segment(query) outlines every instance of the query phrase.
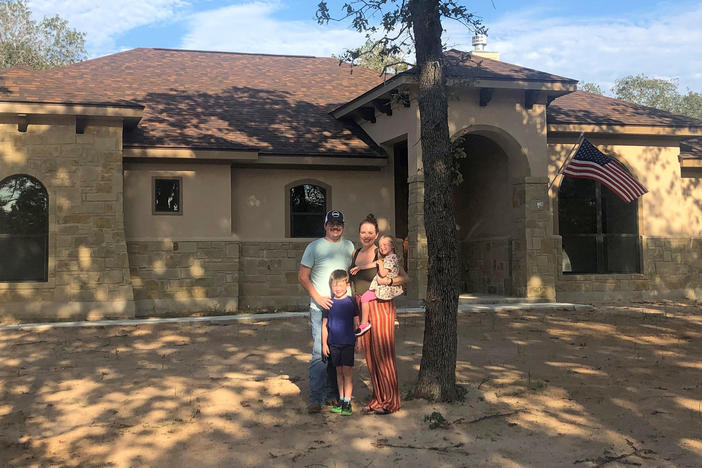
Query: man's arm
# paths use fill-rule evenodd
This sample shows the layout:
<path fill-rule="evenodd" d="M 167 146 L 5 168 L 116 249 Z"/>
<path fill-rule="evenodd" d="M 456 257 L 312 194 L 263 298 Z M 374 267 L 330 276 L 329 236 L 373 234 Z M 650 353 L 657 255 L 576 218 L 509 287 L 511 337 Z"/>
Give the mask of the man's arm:
<path fill-rule="evenodd" d="M 298 276 L 298 281 L 307 292 L 313 300 L 315 302 L 321 307 L 328 310 L 332 304 L 331 296 L 321 296 L 317 291 L 310 279 L 311 268 L 304 265 L 300 265 Z"/>

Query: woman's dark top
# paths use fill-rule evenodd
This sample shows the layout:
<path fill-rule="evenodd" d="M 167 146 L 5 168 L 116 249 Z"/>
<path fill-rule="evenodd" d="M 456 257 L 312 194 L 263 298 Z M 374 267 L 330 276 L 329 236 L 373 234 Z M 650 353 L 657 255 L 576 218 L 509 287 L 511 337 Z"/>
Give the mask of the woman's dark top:
<path fill-rule="evenodd" d="M 351 275 L 351 283 L 353 294 L 357 295 L 361 295 L 368 291 L 371 283 L 377 272 L 377 267 L 373 267 L 371 268 L 359 270 L 356 275 Z M 361 249 L 359 248 L 354 251 L 352 259 L 352 267 L 356 266 L 356 259 Z M 377 261 L 378 257 L 378 250 L 376 247 L 374 261 Z"/>

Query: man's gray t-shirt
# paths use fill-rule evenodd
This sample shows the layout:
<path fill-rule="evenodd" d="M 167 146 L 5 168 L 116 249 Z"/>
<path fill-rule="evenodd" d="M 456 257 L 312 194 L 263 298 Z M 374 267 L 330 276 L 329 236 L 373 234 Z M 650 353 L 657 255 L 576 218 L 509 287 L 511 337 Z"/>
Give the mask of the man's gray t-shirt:
<path fill-rule="evenodd" d="M 301 260 L 301 265 L 311 268 L 310 279 L 317 292 L 322 296 L 331 296 L 331 291 L 329 280 L 331 273 L 335 270 L 340 269 L 348 272 L 351 263 L 354 247 L 351 241 L 342 239 L 337 242 L 331 242 L 324 238 L 320 238 L 310 243 L 306 248 Z M 310 309 L 322 310 L 320 306 L 310 299 Z"/>

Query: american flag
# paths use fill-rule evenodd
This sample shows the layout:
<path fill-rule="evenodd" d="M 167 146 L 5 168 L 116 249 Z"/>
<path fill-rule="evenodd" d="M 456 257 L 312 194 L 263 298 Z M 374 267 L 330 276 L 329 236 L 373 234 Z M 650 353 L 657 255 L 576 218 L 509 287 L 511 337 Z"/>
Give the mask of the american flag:
<path fill-rule="evenodd" d="M 631 202 L 649 191 L 641 184 L 622 166 L 615 160 L 605 155 L 584 138 L 573 158 L 562 172 L 566 176 L 589 179 L 599 182 L 608 188 L 626 202 Z"/>

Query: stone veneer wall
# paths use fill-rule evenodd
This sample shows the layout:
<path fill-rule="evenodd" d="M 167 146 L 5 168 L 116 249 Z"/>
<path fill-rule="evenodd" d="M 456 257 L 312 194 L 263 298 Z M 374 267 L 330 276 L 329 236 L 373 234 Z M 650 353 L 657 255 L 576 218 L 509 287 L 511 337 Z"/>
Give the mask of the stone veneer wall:
<path fill-rule="evenodd" d="M 512 295 L 518 297 L 554 300 L 556 296 L 556 282 L 560 236 L 553 235 L 553 216 L 547 193 L 548 178 L 539 177 L 525 177 L 523 181 L 513 184 L 513 231 L 512 254 Z"/>
<path fill-rule="evenodd" d="M 642 241 L 642 256 L 643 268 L 641 274 L 571 275 L 559 275 L 557 286 L 558 301 L 583 302 L 592 302 L 618 300 L 641 300 L 659 298 L 685 298 L 698 300 L 702 298 L 702 238 L 677 238 L 649 237 L 643 236 Z"/>
<path fill-rule="evenodd" d="M 49 197 L 49 261 L 47 282 L 0 283 L 0 319 L 25 321 L 40 320 L 65 320 L 134 317 L 133 294 L 129 275 L 123 216 L 122 151 L 122 121 L 95 123 L 88 122 L 83 134 L 76 134 L 75 118 L 68 116 L 41 120 L 37 116 L 29 123 L 26 132 L 19 132 L 17 122 L 0 121 L 0 180 L 15 174 L 26 174 L 36 178 L 45 186 Z"/>
<path fill-rule="evenodd" d="M 463 292 L 511 295 L 511 239 L 507 237 L 496 237 L 467 241 L 459 244 L 459 250 L 461 273 L 460 291 Z"/>
<path fill-rule="evenodd" d="M 298 274 L 301 258 L 305 248 L 310 241 L 242 242 L 241 254 L 240 299 L 240 309 L 269 310 L 308 310 L 309 296 L 299 284 L 298 279 Z"/>
<path fill-rule="evenodd" d="M 424 180 L 423 175 L 415 175 L 408 178 L 409 190 L 408 223 L 408 275 L 410 279 L 410 283 L 407 289 L 407 294 L 410 299 L 421 300 L 425 298 L 428 281 L 428 253 L 426 232 L 424 224 Z"/>
<path fill-rule="evenodd" d="M 137 316 L 162 316 L 187 315 L 197 313 L 216 315 L 231 313 L 238 311 L 240 252 L 240 241 L 178 241 L 164 240 L 162 241 L 127 241 L 127 247 Z"/>

